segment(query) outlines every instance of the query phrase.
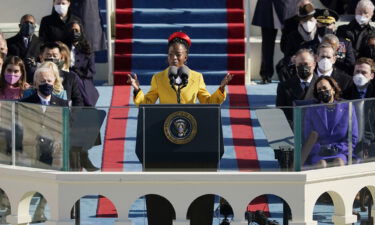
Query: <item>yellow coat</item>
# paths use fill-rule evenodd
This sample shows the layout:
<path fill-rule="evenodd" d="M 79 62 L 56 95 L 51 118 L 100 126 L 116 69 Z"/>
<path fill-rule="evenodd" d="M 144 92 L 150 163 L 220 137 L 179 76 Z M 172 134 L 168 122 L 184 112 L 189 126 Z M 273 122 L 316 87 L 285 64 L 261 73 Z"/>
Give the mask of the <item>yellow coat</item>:
<path fill-rule="evenodd" d="M 220 104 L 225 101 L 226 96 L 226 92 L 222 93 L 219 89 L 215 91 L 212 95 L 207 91 L 206 86 L 204 82 L 202 74 L 192 70 L 190 70 L 188 81 L 188 85 L 181 90 L 181 104 L 195 104 L 198 97 L 199 102 L 205 104 Z M 153 104 L 159 99 L 160 104 L 177 104 L 177 100 L 176 93 L 170 85 L 170 81 L 168 75 L 168 68 L 163 71 L 153 75 L 151 82 L 151 88 L 146 95 L 140 90 L 134 98 L 134 102 L 136 105 L 143 104 Z"/>

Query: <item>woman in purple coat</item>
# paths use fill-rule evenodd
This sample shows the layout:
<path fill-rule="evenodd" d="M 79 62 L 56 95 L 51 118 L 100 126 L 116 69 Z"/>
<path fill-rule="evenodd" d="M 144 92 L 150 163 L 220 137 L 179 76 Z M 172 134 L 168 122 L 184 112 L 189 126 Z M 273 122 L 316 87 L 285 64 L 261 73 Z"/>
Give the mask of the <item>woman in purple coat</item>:
<path fill-rule="evenodd" d="M 95 66 L 95 57 L 90 45 L 85 36 L 82 24 L 78 21 L 73 21 L 67 25 L 70 36 L 68 43 L 68 47 L 70 48 L 71 52 L 71 61 L 70 70 L 76 73 L 80 78 L 81 82 L 79 86 L 83 97 L 85 106 L 95 106 L 96 103 L 99 97 L 99 94 L 96 88 L 95 88 L 93 80 L 96 73 Z"/>
<path fill-rule="evenodd" d="M 326 76 L 320 76 L 317 80 L 314 86 L 314 96 L 321 104 L 333 103 L 337 103 L 328 105 L 314 106 L 306 108 L 304 118 L 304 138 L 306 142 L 310 135 L 314 131 L 318 133 L 318 138 L 316 142 L 313 146 L 305 163 L 306 166 L 312 165 L 321 168 L 327 167 L 327 162 L 331 165 L 339 165 L 341 166 L 347 164 L 349 151 L 348 137 L 349 119 L 349 103 L 339 103 L 341 91 L 337 83 L 333 78 Z M 354 107 L 352 108 L 352 148 L 354 148 L 358 141 L 358 125 Z M 353 153 L 353 157 L 356 158 L 356 157 Z"/>

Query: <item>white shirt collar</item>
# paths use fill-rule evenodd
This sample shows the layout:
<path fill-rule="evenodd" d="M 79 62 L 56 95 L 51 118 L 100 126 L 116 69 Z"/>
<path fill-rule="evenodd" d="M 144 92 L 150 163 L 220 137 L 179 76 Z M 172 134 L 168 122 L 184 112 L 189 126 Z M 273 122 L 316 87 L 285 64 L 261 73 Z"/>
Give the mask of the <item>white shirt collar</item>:
<path fill-rule="evenodd" d="M 301 83 L 306 82 L 310 84 L 313 77 L 313 75 L 312 75 L 307 78 L 309 79 L 304 80 L 300 78 L 300 81 Z"/>
<path fill-rule="evenodd" d="M 50 99 L 51 101 L 51 96 L 49 96 L 46 98 L 42 97 L 38 92 L 37 94 L 41 101 L 43 105 L 49 105 Z"/>
<path fill-rule="evenodd" d="M 318 77 L 323 76 L 323 75 L 326 76 L 331 76 L 333 71 L 333 69 L 332 69 L 326 73 L 322 74 L 324 73 L 321 73 L 319 69 L 317 69 L 317 73 Z"/>

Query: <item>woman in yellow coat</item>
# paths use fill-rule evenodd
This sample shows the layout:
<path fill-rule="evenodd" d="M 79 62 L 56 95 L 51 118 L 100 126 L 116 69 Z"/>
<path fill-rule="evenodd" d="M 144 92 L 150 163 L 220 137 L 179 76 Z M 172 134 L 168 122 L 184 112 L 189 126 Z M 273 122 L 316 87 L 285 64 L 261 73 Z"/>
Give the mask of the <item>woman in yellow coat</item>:
<path fill-rule="evenodd" d="M 184 66 L 188 58 L 188 54 L 191 43 L 189 36 L 182 32 L 175 32 L 169 37 L 168 48 L 168 59 L 169 67 L 163 71 L 153 75 L 151 82 L 151 88 L 147 94 L 144 94 L 141 89 L 136 75 L 128 75 L 128 83 L 130 83 L 134 89 L 134 101 L 136 105 L 143 104 L 154 104 L 158 99 L 161 104 L 177 104 L 176 90 L 178 89 L 178 85 L 174 85 L 175 90 L 171 87 L 169 73 L 171 67 L 175 67 L 180 68 Z M 227 74 L 222 81 L 219 88 L 211 96 L 207 89 L 202 74 L 192 70 L 189 70 L 187 86 L 181 89 L 181 104 L 195 104 L 198 98 L 200 103 L 207 104 L 220 104 L 225 101 L 226 96 L 225 87 L 232 78 L 233 75 Z"/>
<path fill-rule="evenodd" d="M 154 104 L 159 99 L 160 104 L 174 104 L 178 103 L 185 104 L 194 104 L 198 99 L 200 103 L 207 104 L 220 104 L 225 101 L 226 96 L 225 87 L 232 78 L 232 74 L 227 74 L 222 81 L 219 88 L 211 95 L 207 90 L 205 84 L 202 74 L 187 68 L 185 64 L 188 58 L 188 54 L 191 43 L 189 36 L 181 32 L 175 32 L 169 37 L 168 48 L 168 59 L 169 67 L 163 71 L 153 75 L 151 83 L 151 88 L 146 95 L 141 89 L 136 75 L 128 75 L 128 81 L 132 86 L 134 90 L 134 101 L 136 105 L 143 104 Z M 147 216 L 149 225 L 173 225 L 174 213 L 166 201 L 157 196 L 150 195 L 146 196 Z M 196 205 L 189 209 L 188 216 L 191 225 L 211 225 L 213 217 L 214 197 L 211 195 L 207 195 L 200 198 Z M 177 97 L 178 90 L 180 90 L 180 98 Z"/>

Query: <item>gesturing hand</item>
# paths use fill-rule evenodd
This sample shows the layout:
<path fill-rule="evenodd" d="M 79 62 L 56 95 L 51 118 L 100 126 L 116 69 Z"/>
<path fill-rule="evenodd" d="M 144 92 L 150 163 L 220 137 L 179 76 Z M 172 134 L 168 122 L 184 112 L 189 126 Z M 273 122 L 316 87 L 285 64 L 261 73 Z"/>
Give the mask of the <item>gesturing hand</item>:
<path fill-rule="evenodd" d="M 137 92 L 140 88 L 139 82 L 136 74 L 127 74 L 128 80 L 127 78 L 127 83 L 130 84 L 131 84 L 131 86 L 135 89 L 133 90 Z"/>
<path fill-rule="evenodd" d="M 223 79 L 221 82 L 219 89 L 224 93 L 225 89 L 225 86 L 228 85 L 228 84 L 232 79 L 234 75 L 233 74 L 229 74 L 229 72 Z"/>

